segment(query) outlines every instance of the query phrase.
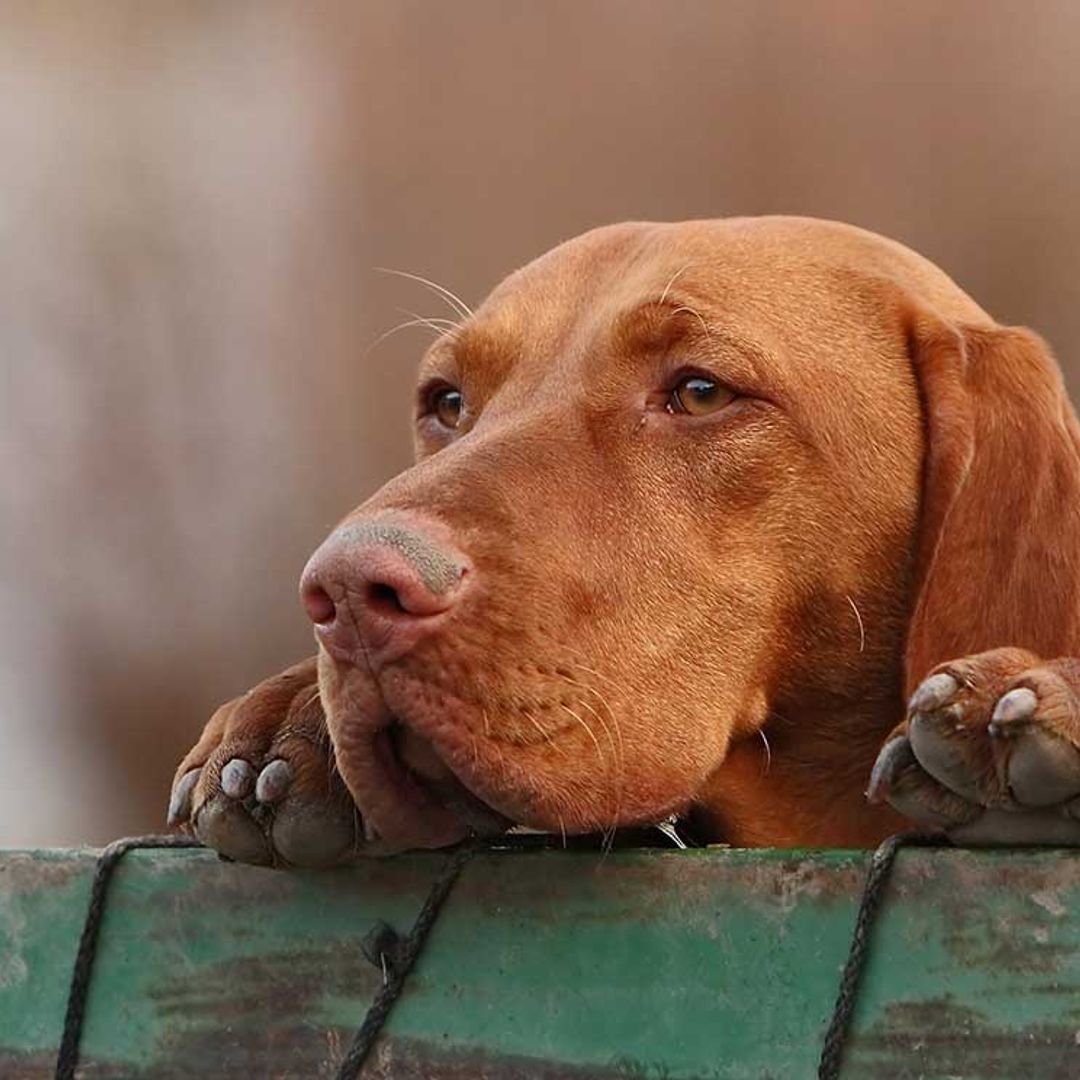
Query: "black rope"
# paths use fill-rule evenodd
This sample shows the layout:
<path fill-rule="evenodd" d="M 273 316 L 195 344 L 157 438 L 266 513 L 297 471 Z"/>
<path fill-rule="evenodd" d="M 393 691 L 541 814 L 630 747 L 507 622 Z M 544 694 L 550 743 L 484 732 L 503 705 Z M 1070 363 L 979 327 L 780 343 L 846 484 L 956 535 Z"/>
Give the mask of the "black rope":
<path fill-rule="evenodd" d="M 103 849 L 96 862 L 87 911 L 74 965 L 69 991 L 62 1035 L 55 1068 L 55 1080 L 72 1080 L 79 1061 L 79 1046 L 92 970 L 108 887 L 114 870 L 124 856 L 131 850 L 154 848 L 193 848 L 202 846 L 199 841 L 189 837 L 174 835 L 152 835 L 119 839 Z"/>
<path fill-rule="evenodd" d="M 833 1012 L 824 1040 L 818 1068 L 818 1080 L 835 1080 L 839 1077 L 845 1044 L 854 1010 L 860 981 L 866 963 L 869 940 L 881 902 L 887 889 L 890 873 L 898 851 L 905 846 L 936 846 L 946 842 L 942 835 L 919 833 L 902 833 L 886 838 L 872 855 L 856 919 L 848 956 L 841 977 Z"/>
<path fill-rule="evenodd" d="M 370 1007 L 337 1073 L 337 1080 L 354 1080 L 363 1065 L 404 986 L 407 977 L 420 953 L 445 901 L 465 865 L 479 848 L 471 844 L 460 848 L 452 854 L 442 872 L 433 884 L 409 934 L 399 939 L 386 924 L 378 924 L 368 939 L 366 951 L 371 959 L 374 952 L 385 965 L 385 981 Z"/>

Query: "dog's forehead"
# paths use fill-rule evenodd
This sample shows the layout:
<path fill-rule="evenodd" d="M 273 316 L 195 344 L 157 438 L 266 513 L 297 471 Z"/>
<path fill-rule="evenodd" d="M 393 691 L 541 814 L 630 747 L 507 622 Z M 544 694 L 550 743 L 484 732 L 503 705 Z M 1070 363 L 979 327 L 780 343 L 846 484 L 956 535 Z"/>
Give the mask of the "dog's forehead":
<path fill-rule="evenodd" d="M 561 244 L 506 278 L 493 291 L 449 345 L 460 367 L 468 367 L 482 397 L 510 381 L 523 390 L 560 376 L 576 363 L 589 362 L 596 345 L 641 308 L 664 303 L 692 313 L 707 328 L 756 345 L 761 355 L 786 358 L 776 365 L 778 378 L 817 379 L 819 367 L 830 377 L 849 377 L 851 356 L 860 356 L 859 369 L 871 362 L 872 350 L 862 347 L 865 342 L 896 338 L 888 352 L 903 350 L 903 336 L 895 311 L 875 297 L 902 296 L 956 320 L 987 322 L 990 318 L 935 265 L 896 242 L 851 226 L 805 218 L 759 217 L 673 223 L 627 223 L 599 228 Z"/>
<path fill-rule="evenodd" d="M 936 265 L 902 244 L 854 226 L 811 218 L 769 216 L 672 223 L 625 223 L 596 229 L 563 243 L 509 276 L 490 295 L 477 314 L 493 329 L 555 332 L 598 311 L 604 314 L 654 299 L 674 290 L 694 292 L 698 299 L 722 310 L 773 309 L 776 303 L 817 308 L 843 302 L 853 281 L 888 282 L 919 301 L 957 319 L 983 321 L 989 317 Z"/>
<path fill-rule="evenodd" d="M 773 274 L 766 257 L 756 257 L 744 241 L 727 242 L 715 223 L 662 225 L 634 223 L 601 228 L 568 241 L 512 274 L 493 290 L 455 342 L 459 353 L 497 377 L 532 366 L 518 362 L 537 357 L 548 372 L 553 364 L 587 356 L 595 342 L 632 322 L 637 313 L 650 306 L 663 305 L 707 316 L 712 325 L 735 322 L 750 326 L 756 313 L 776 312 L 775 279 L 783 280 L 791 275 Z"/>

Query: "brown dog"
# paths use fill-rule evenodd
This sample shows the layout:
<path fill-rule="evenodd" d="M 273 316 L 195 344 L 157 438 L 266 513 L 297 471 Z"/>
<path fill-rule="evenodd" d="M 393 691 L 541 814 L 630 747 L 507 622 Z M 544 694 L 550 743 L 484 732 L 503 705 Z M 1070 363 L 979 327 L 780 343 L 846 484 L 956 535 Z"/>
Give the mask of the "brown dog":
<path fill-rule="evenodd" d="M 178 770 L 169 817 L 238 860 L 322 866 L 362 852 L 438 846 L 515 822 L 557 832 L 599 830 L 683 813 L 700 836 L 739 845 L 870 845 L 911 818 L 974 840 L 1080 841 L 1079 660 L 1057 658 L 1080 652 L 1080 440 L 1055 364 L 1035 334 L 999 326 L 937 268 L 900 245 L 852 227 L 792 217 L 604 227 L 563 245 L 511 276 L 425 354 L 416 407 L 417 463 L 345 519 L 310 560 L 301 584 L 320 654 L 221 708 Z"/>

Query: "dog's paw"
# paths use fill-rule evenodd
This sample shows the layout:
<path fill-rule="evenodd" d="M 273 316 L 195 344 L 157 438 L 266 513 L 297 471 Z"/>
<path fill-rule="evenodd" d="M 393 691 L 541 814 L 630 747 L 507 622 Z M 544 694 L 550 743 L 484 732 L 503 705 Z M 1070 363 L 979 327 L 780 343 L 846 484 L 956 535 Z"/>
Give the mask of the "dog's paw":
<path fill-rule="evenodd" d="M 212 717 L 200 739 L 177 769 L 168 810 L 168 824 L 188 828 L 204 843 L 229 859 L 254 864 L 321 868 L 350 860 L 363 842 L 362 820 L 338 773 L 319 696 L 314 658 L 263 682 L 244 695 L 222 706 Z"/>
<path fill-rule="evenodd" d="M 873 802 L 887 801 L 902 814 L 920 824 L 944 830 L 959 842 L 1080 844 L 1080 664 L 1070 659 L 1041 663 L 1034 655 L 1019 649 L 997 649 L 938 666 L 913 692 L 906 720 L 888 737 L 875 763 L 867 795 Z"/>

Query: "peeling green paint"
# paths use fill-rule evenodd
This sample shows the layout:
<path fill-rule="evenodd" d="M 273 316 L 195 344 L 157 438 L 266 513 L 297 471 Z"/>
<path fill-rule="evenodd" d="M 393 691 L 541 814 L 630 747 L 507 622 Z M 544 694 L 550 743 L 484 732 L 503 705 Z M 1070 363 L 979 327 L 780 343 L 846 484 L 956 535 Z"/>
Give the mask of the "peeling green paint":
<path fill-rule="evenodd" d="M 366 1075 L 398 1078 L 630 1078 L 661 1080 L 812 1077 L 846 952 L 868 857 L 864 852 L 690 851 L 499 852 L 477 856 L 464 871 L 384 1032 Z M 361 939 L 377 918 L 407 931 L 445 857 L 420 853 L 319 874 L 286 873 L 227 864 L 201 851 L 131 853 L 116 873 L 102 930 L 83 1039 L 83 1060 L 95 1077 L 332 1076 L 382 977 L 360 952 Z M 1080 1077 L 1080 860 L 1069 851 L 902 851 L 880 918 L 856 1015 L 845 1077 Z M 68 979 L 87 899 L 93 852 L 0 853 L 0 1077 L 48 1077 L 59 1038 Z"/>

